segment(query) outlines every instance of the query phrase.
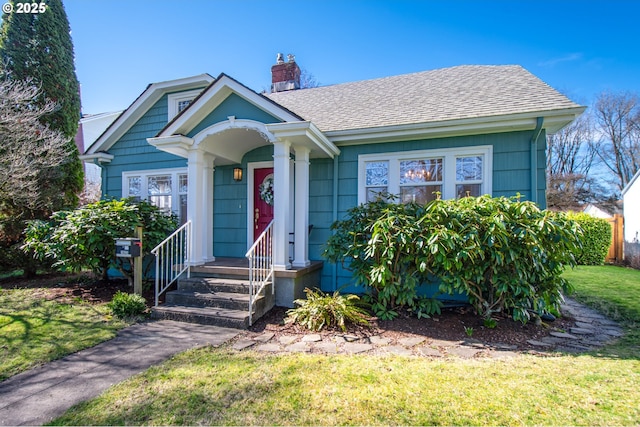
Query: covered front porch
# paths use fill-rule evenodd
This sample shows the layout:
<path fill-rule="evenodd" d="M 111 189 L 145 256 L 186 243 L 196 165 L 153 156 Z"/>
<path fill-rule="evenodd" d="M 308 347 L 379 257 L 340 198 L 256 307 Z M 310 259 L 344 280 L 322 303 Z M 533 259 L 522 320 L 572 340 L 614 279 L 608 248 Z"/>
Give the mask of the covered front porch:
<path fill-rule="evenodd" d="M 318 286 L 322 263 L 313 263 L 309 257 L 309 164 L 314 159 L 333 159 L 341 152 L 313 123 L 306 121 L 225 75 L 221 75 L 153 138 L 147 138 L 148 143 L 160 150 L 183 158 L 187 160 L 186 224 L 176 235 L 176 244 L 184 249 L 184 259 L 163 261 L 165 267 L 172 272 L 178 264 L 187 275 L 210 273 L 212 269 L 231 268 L 219 265 L 221 257 L 226 265 L 232 258 L 249 258 L 249 269 L 231 280 L 239 289 L 249 283 L 249 317 L 253 313 L 252 302 L 273 293 L 278 305 L 292 306 L 294 299 L 301 297 L 304 284 Z M 244 259 L 233 262 L 245 264 Z M 159 292 L 168 288 L 166 283 Z"/>
<path fill-rule="evenodd" d="M 338 154 L 339 150 L 330 142 L 309 122 L 264 124 L 260 122 L 229 116 L 226 121 L 217 123 L 201 130 L 193 136 L 173 135 L 150 138 L 149 142 L 157 148 L 187 159 L 188 184 L 186 218 L 192 225 L 191 249 L 188 261 L 189 266 L 199 266 L 216 260 L 216 256 L 241 256 L 254 244 L 260 233 L 272 219 L 270 256 L 275 270 L 283 271 L 295 268 L 305 268 L 312 264 L 309 258 L 309 165 L 312 158 L 326 157 L 330 158 Z M 265 219 L 257 204 L 265 204 L 256 193 L 263 178 L 258 172 L 266 170 L 274 188 L 268 201 L 270 210 Z M 214 182 L 216 168 L 239 169 L 242 177 L 229 185 Z M 262 158 L 258 161 L 246 160 L 246 155 L 261 148 Z M 237 238 L 216 239 L 214 232 L 229 234 L 232 227 Z M 238 247 L 247 235 L 244 250 Z M 237 195 L 231 197 L 228 193 L 235 191 Z M 247 227 L 243 232 L 239 227 Z"/>

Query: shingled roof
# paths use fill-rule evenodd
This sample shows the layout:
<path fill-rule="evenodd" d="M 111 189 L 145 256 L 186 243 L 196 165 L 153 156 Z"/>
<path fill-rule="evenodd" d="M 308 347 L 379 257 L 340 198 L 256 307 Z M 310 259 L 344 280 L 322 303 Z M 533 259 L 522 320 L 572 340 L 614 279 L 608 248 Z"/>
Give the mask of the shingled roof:
<path fill-rule="evenodd" d="M 455 67 L 314 88 L 267 94 L 270 99 L 307 120 L 312 121 L 322 132 L 327 132 L 422 123 L 433 123 L 454 120 L 511 115 L 523 113 L 544 112 L 581 107 L 520 66 L 513 65 L 501 66 L 482 66 L 474 65 Z"/>

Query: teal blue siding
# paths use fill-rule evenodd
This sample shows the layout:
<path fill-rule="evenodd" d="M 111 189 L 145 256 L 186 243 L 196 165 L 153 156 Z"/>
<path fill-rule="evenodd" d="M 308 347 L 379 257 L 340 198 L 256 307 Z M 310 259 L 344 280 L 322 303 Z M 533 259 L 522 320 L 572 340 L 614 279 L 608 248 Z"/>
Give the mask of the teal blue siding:
<path fill-rule="evenodd" d="M 532 132 L 512 132 L 498 134 L 444 138 L 401 142 L 351 146 L 342 147 L 338 167 L 339 180 L 338 193 L 338 219 L 344 218 L 349 208 L 357 205 L 358 179 L 358 155 L 378 153 L 486 145 L 493 145 L 493 196 L 513 196 L 520 192 L 524 200 L 531 200 L 531 142 Z M 310 196 L 310 222 L 316 221 L 310 242 L 310 257 L 314 259 L 321 254 L 321 249 L 330 232 L 326 214 L 332 211 L 334 194 L 321 191 L 315 194 L 313 189 Z M 344 287 L 348 291 L 356 291 L 351 273 L 341 267 L 325 264 L 322 274 L 322 290 L 331 291 Z M 537 185 L 538 203 L 542 208 L 546 207 L 545 196 L 545 148 L 543 142 L 546 136 L 542 133 L 538 143 Z M 315 189 L 317 176 L 323 174 L 324 179 L 320 180 L 320 189 L 331 188 L 332 163 L 328 162 L 325 166 L 311 174 L 310 188 Z M 333 282 L 334 268 L 337 268 L 337 282 Z M 329 199 L 331 204 L 326 204 Z"/>
<path fill-rule="evenodd" d="M 257 121 L 264 123 L 274 123 L 280 120 L 269 114 L 235 94 L 231 94 L 213 111 L 198 124 L 187 136 L 192 137 L 201 131 L 212 125 L 220 122 L 227 121 L 229 116 L 234 116 L 238 119 L 245 119 Z"/>
<path fill-rule="evenodd" d="M 167 123 L 168 107 L 168 95 L 164 95 L 107 151 L 115 157 L 112 161 L 104 166 L 103 171 L 104 176 L 103 181 L 105 186 L 102 190 L 103 196 L 120 198 L 122 194 L 122 172 L 135 171 L 187 167 L 187 160 L 161 151 L 148 144 L 147 138 L 156 136 Z"/>
<path fill-rule="evenodd" d="M 215 257 L 244 257 L 248 247 L 247 234 L 247 162 L 273 161 L 273 146 L 267 145 L 253 150 L 244 155 L 242 164 L 222 166 L 216 166 L 214 174 L 214 238 L 213 251 Z M 233 170 L 237 167 L 241 167 L 244 173 L 243 180 L 239 182 L 233 181 Z"/>
<path fill-rule="evenodd" d="M 358 155 L 367 154 L 486 145 L 493 145 L 493 196 L 513 196 L 520 192 L 524 200 L 531 200 L 531 132 L 511 132 L 498 134 L 443 138 L 363 145 L 343 146 L 336 164 L 333 159 L 311 159 L 310 168 L 309 221 L 313 228 L 309 236 L 309 257 L 314 260 L 320 259 L 325 244 L 331 233 L 330 227 L 334 220 L 334 209 L 337 209 L 337 219 L 344 218 L 348 210 L 358 203 Z M 268 144 L 245 154 L 240 165 L 215 166 L 213 192 L 213 217 L 214 255 L 218 257 L 230 256 L 243 257 L 247 248 L 247 163 L 273 160 L 273 146 Z M 103 192 L 105 196 L 120 197 L 122 193 L 122 172 L 187 167 L 186 159 L 159 151 L 147 143 L 146 139 L 154 136 L 167 124 L 167 96 L 165 94 L 109 151 L 115 158 L 104 169 L 104 185 Z M 228 116 L 268 123 L 279 122 L 274 117 L 233 93 L 188 134 L 193 136 L 207 127 L 227 120 Z M 331 291 L 342 288 L 348 291 L 356 291 L 351 273 L 342 267 L 325 263 L 321 278 L 322 290 Z M 539 206 L 545 208 L 545 134 L 541 133 L 537 147 L 537 192 Z M 240 183 L 233 180 L 234 167 L 241 167 L 246 175 Z M 334 168 L 337 163 L 338 194 L 334 194 Z"/>
<path fill-rule="evenodd" d="M 214 212 L 213 231 L 214 241 L 213 245 L 214 257 L 243 257 L 247 249 L 247 211 L 246 207 L 247 195 L 246 177 L 240 182 L 233 181 L 233 168 L 240 165 L 220 166 L 215 168 L 214 177 Z"/>

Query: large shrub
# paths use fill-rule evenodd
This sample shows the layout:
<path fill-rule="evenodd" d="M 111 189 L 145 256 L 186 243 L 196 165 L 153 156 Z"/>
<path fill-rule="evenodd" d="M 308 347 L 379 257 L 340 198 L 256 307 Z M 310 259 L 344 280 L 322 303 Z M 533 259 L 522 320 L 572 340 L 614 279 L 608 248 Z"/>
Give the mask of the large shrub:
<path fill-rule="evenodd" d="M 332 263 L 340 262 L 353 273 L 356 285 L 362 285 L 371 289 L 373 300 L 372 309 L 380 318 L 387 319 L 396 317 L 400 308 L 411 310 L 417 309 L 418 295 L 416 291 L 426 269 L 424 265 L 420 266 L 416 261 L 416 254 L 422 249 L 414 245 L 423 245 L 421 238 L 421 230 L 416 220 L 419 215 L 420 206 L 413 204 L 400 204 L 390 203 L 379 197 L 378 200 L 351 208 L 344 220 L 335 222 L 332 226 L 334 233 L 328 241 L 322 256 Z"/>
<path fill-rule="evenodd" d="M 135 237 L 135 227 L 141 225 L 143 229 L 143 255 L 148 255 L 151 250 L 176 228 L 177 222 L 175 216 L 168 216 L 147 201 L 135 202 L 130 199 L 100 201 L 72 211 L 63 211 L 54 213 L 49 221 L 31 221 L 25 231 L 26 235 L 24 249 L 38 258 L 54 260 L 54 266 L 70 270 L 89 269 L 106 280 L 109 267 L 117 268 L 131 280 L 132 270 L 129 261 L 115 256 L 115 238 Z"/>
<path fill-rule="evenodd" d="M 606 219 L 594 217 L 585 213 L 570 213 L 568 217 L 577 222 L 582 230 L 582 249 L 577 256 L 577 263 L 580 265 L 603 265 L 611 243 L 612 233 L 611 227 Z"/>
<path fill-rule="evenodd" d="M 565 267 L 575 265 L 574 253 L 579 250 L 578 225 L 564 215 L 541 210 L 532 202 L 522 202 L 515 198 L 494 198 L 484 196 L 454 200 L 436 200 L 424 206 L 415 204 L 399 205 L 380 200 L 350 209 L 347 219 L 332 224 L 334 234 L 329 240 L 323 255 L 331 262 L 341 261 L 353 271 L 356 282 L 370 288 L 376 301 L 373 308 L 379 316 L 393 317 L 399 308 L 408 307 L 413 310 L 425 303 L 417 297 L 416 286 L 436 277 L 440 282 L 440 291 L 448 294 L 465 293 L 478 314 L 489 320 L 494 313 L 506 312 L 518 321 L 527 322 L 532 314 L 556 310 L 569 284 L 560 276 Z"/>

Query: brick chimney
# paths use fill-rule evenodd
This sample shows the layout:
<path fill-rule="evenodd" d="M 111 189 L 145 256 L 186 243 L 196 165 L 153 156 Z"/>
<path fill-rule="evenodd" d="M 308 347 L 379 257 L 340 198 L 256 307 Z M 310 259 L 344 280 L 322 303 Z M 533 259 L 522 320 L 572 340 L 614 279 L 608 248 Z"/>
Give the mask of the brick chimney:
<path fill-rule="evenodd" d="M 300 69 L 296 63 L 294 55 L 290 54 L 287 55 L 287 62 L 284 61 L 284 57 L 282 53 L 278 53 L 277 58 L 277 63 L 271 67 L 272 80 L 271 91 L 272 93 L 298 89 L 300 88 L 300 76 L 301 72 Z"/>

